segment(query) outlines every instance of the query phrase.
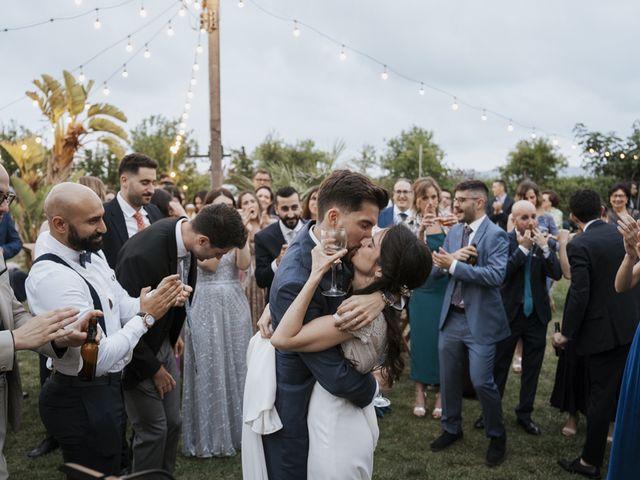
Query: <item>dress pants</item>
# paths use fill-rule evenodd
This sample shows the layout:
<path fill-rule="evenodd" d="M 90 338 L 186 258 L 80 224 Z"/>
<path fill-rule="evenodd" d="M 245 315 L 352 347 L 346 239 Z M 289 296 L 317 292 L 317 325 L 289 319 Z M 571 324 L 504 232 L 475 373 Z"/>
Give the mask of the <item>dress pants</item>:
<path fill-rule="evenodd" d="M 443 413 L 441 422 L 443 430 L 453 434 L 458 434 L 462 431 L 461 422 L 464 358 L 468 351 L 470 376 L 477 395 L 481 403 L 485 427 L 485 432 L 488 437 L 500 437 L 505 433 L 502 412 L 501 397 L 493 377 L 495 350 L 495 344 L 477 344 L 473 338 L 465 314 L 450 309 L 443 328 L 440 332 L 438 345 L 440 365 L 441 394 Z"/>
<path fill-rule="evenodd" d="M 176 387 L 161 399 L 151 378 L 144 380 L 133 388 L 124 390 L 126 411 L 134 431 L 133 446 L 133 471 L 137 472 L 149 469 L 163 469 L 170 473 L 174 472 L 181 424 L 180 403 L 180 379 L 172 347 L 167 338 L 162 345 L 156 357 L 176 381 Z"/>
<path fill-rule="evenodd" d="M 522 365 L 519 402 L 515 410 L 517 418 L 524 420 L 530 420 L 533 407 L 546 345 L 546 337 L 547 325 L 539 320 L 534 311 L 527 319 L 524 314 L 521 305 L 516 316 L 510 324 L 512 334 L 496 344 L 496 358 L 494 372 L 495 381 L 502 397 L 503 396 L 516 345 L 519 339 L 523 339 Z"/>
<path fill-rule="evenodd" d="M 4 446 L 7 432 L 8 414 L 8 387 L 5 373 L 0 374 L 0 480 L 6 480 L 8 477 L 8 472 L 6 462 L 4 455 Z"/>
<path fill-rule="evenodd" d="M 600 467 L 603 462 L 606 445 L 606 440 L 610 422 L 614 420 L 617 406 L 618 395 L 630 345 L 629 344 L 604 352 L 585 357 L 588 380 L 587 428 L 585 443 L 582 454 L 582 459 L 589 464 Z"/>
<path fill-rule="evenodd" d="M 108 475 L 118 474 L 120 469 L 121 441 L 122 436 L 120 431 L 123 408 L 120 391 L 121 386 L 120 373 L 114 373 L 104 377 L 98 377 L 95 381 L 83 382 L 76 377 L 71 377 L 54 374 L 43 385 L 40 396 L 40 416 L 47 430 L 60 444 L 64 461 L 76 463 L 96 470 Z"/>

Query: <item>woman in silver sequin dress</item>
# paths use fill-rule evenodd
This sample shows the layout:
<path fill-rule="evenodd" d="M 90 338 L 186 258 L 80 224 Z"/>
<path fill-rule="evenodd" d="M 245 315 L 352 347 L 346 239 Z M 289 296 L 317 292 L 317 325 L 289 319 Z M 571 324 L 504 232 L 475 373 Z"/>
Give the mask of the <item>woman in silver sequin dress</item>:
<path fill-rule="evenodd" d="M 187 456 L 207 457 L 220 456 L 232 456 L 240 446 L 242 426 L 242 401 L 246 370 L 246 351 L 252 332 L 250 307 L 239 278 L 240 271 L 250 267 L 251 258 L 248 241 L 243 249 L 230 251 L 221 258 L 198 262 L 198 278 L 192 305 L 189 312 L 189 321 L 185 329 L 184 379 L 183 402 L 183 453 Z M 208 198 L 212 204 L 223 203 L 234 206 L 233 197 L 222 191 L 212 199 Z"/>

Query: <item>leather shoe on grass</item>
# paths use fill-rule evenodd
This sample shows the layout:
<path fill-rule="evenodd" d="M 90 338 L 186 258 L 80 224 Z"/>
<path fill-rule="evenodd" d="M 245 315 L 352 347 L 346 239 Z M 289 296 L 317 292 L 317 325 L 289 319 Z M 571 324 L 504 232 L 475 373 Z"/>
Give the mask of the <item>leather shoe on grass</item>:
<path fill-rule="evenodd" d="M 458 440 L 463 438 L 463 433 L 461 432 L 457 434 L 452 434 L 444 430 L 441 435 L 429 445 L 432 452 L 438 452 L 445 449 L 451 445 Z"/>
<path fill-rule="evenodd" d="M 491 467 L 500 465 L 504 460 L 506 453 L 506 432 L 502 436 L 498 437 L 491 437 L 489 447 L 487 451 L 486 458 L 486 464 Z"/>
<path fill-rule="evenodd" d="M 523 428 L 525 432 L 531 435 L 541 435 L 542 433 L 541 428 L 530 419 L 522 419 L 518 418 L 517 423 Z"/>
<path fill-rule="evenodd" d="M 600 479 L 600 468 L 595 466 L 586 466 L 581 464 L 580 457 L 574 460 L 566 460 L 564 459 L 558 460 L 558 464 L 566 471 L 570 473 L 575 473 L 593 479 Z"/>
<path fill-rule="evenodd" d="M 49 436 L 43 439 L 39 445 L 30 451 L 27 455 L 30 458 L 37 458 L 47 454 L 58 448 L 59 444 L 53 437 Z"/>

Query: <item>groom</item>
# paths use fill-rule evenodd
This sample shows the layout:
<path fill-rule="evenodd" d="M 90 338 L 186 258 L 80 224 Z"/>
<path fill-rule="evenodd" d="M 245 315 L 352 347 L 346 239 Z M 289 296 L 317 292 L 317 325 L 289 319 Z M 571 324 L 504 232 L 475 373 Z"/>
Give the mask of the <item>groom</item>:
<path fill-rule="evenodd" d="M 262 437 L 269 478 L 280 480 L 302 480 L 307 478 L 308 435 L 307 424 L 308 403 L 316 380 L 333 395 L 347 399 L 357 406 L 362 408 L 370 404 L 377 390 L 377 383 L 371 374 L 361 375 L 347 362 L 337 346 L 321 352 L 303 353 L 276 351 L 276 369 L 277 385 L 275 405 L 284 427 L 279 432 Z M 339 224 L 346 229 L 348 258 L 360 247 L 363 240 L 372 237 L 372 227 L 376 224 L 379 211 L 387 205 L 388 197 L 385 190 L 373 184 L 365 175 L 339 169 L 324 180 L 318 194 L 318 223 L 310 222 L 304 226 L 288 249 L 275 275 L 270 294 L 269 302 L 274 330 L 309 277 L 311 269 L 311 251 L 319 242 L 321 227 Z M 382 310 L 385 301 L 380 292 L 351 298 L 351 313 L 341 316 L 341 322 L 360 321 L 365 317 L 373 320 Z M 322 281 L 311 302 L 305 316 L 305 323 L 321 316 L 334 314 L 343 298 L 323 296 L 321 292 L 330 288 L 330 273 Z M 351 278 L 345 269 L 343 284 L 348 287 Z"/>

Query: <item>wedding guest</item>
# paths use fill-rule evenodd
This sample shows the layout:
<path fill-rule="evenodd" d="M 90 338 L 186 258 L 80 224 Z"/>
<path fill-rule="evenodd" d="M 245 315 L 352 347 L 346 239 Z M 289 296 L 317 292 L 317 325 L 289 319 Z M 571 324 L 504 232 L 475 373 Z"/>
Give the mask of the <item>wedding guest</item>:
<path fill-rule="evenodd" d="M 421 286 L 412 291 L 409 305 L 411 378 L 415 383 L 415 398 L 413 414 L 418 417 L 426 416 L 425 394 L 425 385 L 432 385 L 437 390 L 433 406 L 432 417 L 437 419 L 441 417 L 442 412 L 439 388 L 440 382 L 438 348 L 439 319 L 448 279 L 443 276 L 439 278 L 431 277 Z M 436 181 L 430 177 L 417 179 L 413 185 L 414 199 L 413 208 L 420 220 L 417 236 L 429 247 L 430 252 L 437 252 L 444 244 L 446 232 L 441 223 L 437 221 L 441 190 Z"/>
<path fill-rule="evenodd" d="M 256 268 L 255 235 L 262 230 L 263 226 L 260 221 L 263 217 L 259 202 L 254 192 L 244 191 L 238 197 L 238 204 L 243 220 L 247 226 L 248 240 L 251 256 L 251 268 L 247 271 L 245 280 L 243 281 L 245 292 L 250 304 L 253 329 L 254 333 L 257 328 L 257 322 L 265 307 L 265 290 L 257 285 L 255 273 Z"/>
<path fill-rule="evenodd" d="M 162 188 L 166 191 L 172 196 L 172 201 L 174 201 L 180 204 L 181 205 L 183 205 L 185 201 L 185 198 L 183 193 L 180 188 L 174 185 L 166 185 Z"/>
<path fill-rule="evenodd" d="M 494 222 L 504 230 L 507 230 L 508 219 L 511 213 L 511 208 L 514 202 L 507 192 L 507 186 L 506 181 L 500 179 L 493 182 L 491 188 L 493 197 L 488 200 L 486 208 L 486 212 L 492 222 Z"/>
<path fill-rule="evenodd" d="M 587 395 L 587 427 L 585 443 L 581 454 L 573 460 L 559 459 L 559 464 L 564 470 L 597 479 L 604 459 L 609 424 L 614 418 L 619 390 L 627 356 L 638 322 L 638 315 L 635 296 L 632 292 L 616 293 L 615 288 L 616 273 L 625 256 L 625 242 L 615 227 L 600 220 L 601 204 L 599 195 L 594 190 L 578 190 L 570 199 L 570 214 L 584 232 L 568 244 L 567 249 L 571 268 L 572 280 L 568 293 L 562 331 L 553 335 L 553 346 L 563 347 L 569 342 L 575 342 L 577 354 L 585 355 L 585 361 L 589 379 Z"/>
<path fill-rule="evenodd" d="M 103 203 L 106 201 L 106 195 L 107 191 L 105 186 L 101 179 L 97 177 L 93 176 L 82 176 L 78 178 L 77 183 L 86 186 L 95 192 Z"/>
<path fill-rule="evenodd" d="M 180 203 L 176 200 L 164 189 L 155 189 L 150 201 L 150 204 L 155 205 L 162 214 L 164 219 L 169 217 L 178 218 L 184 216 L 188 216 L 185 210 Z"/>
<path fill-rule="evenodd" d="M 629 215 L 635 220 L 640 219 L 640 212 L 628 206 L 631 195 L 628 185 L 625 183 L 620 182 L 611 186 L 608 193 L 610 206 L 607 212 L 607 222 L 616 225 L 618 221 L 622 216 Z"/>
<path fill-rule="evenodd" d="M 629 202 L 629 208 L 636 209 L 638 209 L 638 182 L 632 180 L 629 184 L 630 195 Z"/>
<path fill-rule="evenodd" d="M 185 337 L 183 408 L 183 452 L 186 456 L 207 457 L 225 457 L 234 455 L 241 444 L 242 420 L 242 402 L 246 372 L 246 352 L 252 333 L 251 310 L 240 281 L 240 272 L 248 270 L 252 264 L 249 241 L 241 248 L 235 248 L 222 256 L 198 262 L 198 273 L 197 288 L 191 306 Z M 219 189 L 211 191 L 207 198 L 213 206 L 221 204 L 236 208 L 235 201 L 228 191 Z"/>
<path fill-rule="evenodd" d="M 397 180 L 393 188 L 393 205 L 387 207 L 380 212 L 378 219 L 378 228 L 384 228 L 401 223 L 405 223 L 412 220 L 416 213 L 412 209 L 414 200 L 413 199 L 414 195 L 411 181 L 403 178 Z"/>
<path fill-rule="evenodd" d="M 192 202 L 195 207 L 196 213 L 198 213 L 204 204 L 205 199 L 208 192 L 205 190 L 197 192 L 194 196 Z"/>
<path fill-rule="evenodd" d="M 265 185 L 258 188 L 255 192 L 260 204 L 263 213 L 264 219 L 260 221 L 264 223 L 272 223 L 276 220 L 271 219 L 275 215 L 274 208 L 274 198 L 272 189 L 268 186 Z"/>
<path fill-rule="evenodd" d="M 317 206 L 317 198 L 318 194 L 319 186 L 314 187 L 308 191 L 303 200 L 302 214 L 301 218 L 308 221 L 317 221 L 317 215 L 318 211 Z"/>
<path fill-rule="evenodd" d="M 441 198 L 439 207 L 441 215 L 447 216 L 451 214 L 452 202 L 452 196 L 450 191 L 446 189 L 442 189 L 440 196 Z"/>
<path fill-rule="evenodd" d="M 516 201 L 521 200 L 527 200 L 535 206 L 536 210 L 538 227 L 544 235 L 550 235 L 555 237 L 557 234 L 558 228 L 552 216 L 545 211 L 542 206 L 542 196 L 539 188 L 536 183 L 530 180 L 525 180 L 517 186 L 515 195 Z M 510 218 L 508 230 L 509 231 L 513 230 L 513 222 Z M 550 246 L 555 249 L 555 242 Z"/>
<path fill-rule="evenodd" d="M 105 195 L 105 200 L 103 200 L 107 203 L 112 201 L 116 196 L 116 192 L 115 192 L 109 188 L 108 188 Z"/>
<path fill-rule="evenodd" d="M 254 172 L 252 179 L 254 191 L 257 191 L 261 187 L 267 187 L 272 188 L 272 180 L 269 171 L 264 169 L 259 169 Z"/>
<path fill-rule="evenodd" d="M 547 190 L 542 192 L 542 202 L 541 206 L 545 213 L 551 215 L 558 229 L 563 228 L 563 212 L 558 208 L 560 203 L 560 199 L 558 195 L 555 191 L 551 190 Z"/>

